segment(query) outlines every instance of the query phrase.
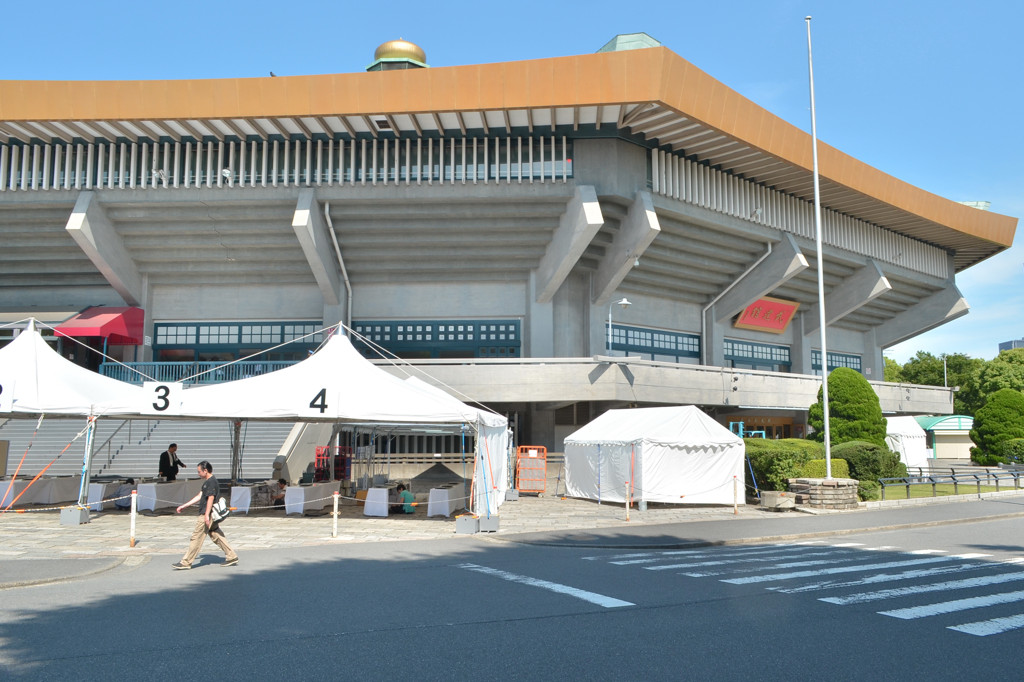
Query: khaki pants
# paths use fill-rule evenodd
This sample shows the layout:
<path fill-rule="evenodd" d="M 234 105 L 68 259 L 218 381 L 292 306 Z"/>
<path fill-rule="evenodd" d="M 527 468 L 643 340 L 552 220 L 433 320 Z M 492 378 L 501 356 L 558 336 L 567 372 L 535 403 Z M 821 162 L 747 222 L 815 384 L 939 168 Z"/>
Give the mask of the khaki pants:
<path fill-rule="evenodd" d="M 214 524 L 209 530 L 206 525 L 204 515 L 199 515 L 190 540 L 188 550 L 180 562 L 186 566 L 190 566 L 198 554 L 203 545 L 207 535 L 225 554 L 228 560 L 234 559 L 238 556 L 226 540 L 225 536 L 219 528 L 219 524 Z"/>

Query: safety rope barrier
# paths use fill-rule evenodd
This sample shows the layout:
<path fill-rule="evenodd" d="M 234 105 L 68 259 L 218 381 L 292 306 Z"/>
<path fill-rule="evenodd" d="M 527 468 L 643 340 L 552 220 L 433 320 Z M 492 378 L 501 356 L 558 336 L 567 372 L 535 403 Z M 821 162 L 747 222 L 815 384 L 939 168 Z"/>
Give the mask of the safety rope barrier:
<path fill-rule="evenodd" d="M 0 510 L 0 514 L 2 514 L 15 505 L 13 504 L 23 497 L 38 479 L 58 460 L 65 454 L 75 441 L 82 437 L 85 432 L 89 430 L 89 425 L 96 421 L 95 417 L 90 416 L 86 423 L 86 427 L 80 431 L 78 433 L 67 445 L 63 446 L 63 450 L 44 467 L 42 469 L 22 490 L 7 506 Z M 10 485 L 14 485 L 14 481 L 12 478 L 10 484 L 8 487 L 8 493 L 3 494 L 5 500 L 10 491 Z M 43 419 L 41 416 L 38 423 L 42 423 Z M 27 456 L 30 452 L 26 450 L 25 452 Z M 15 470 L 14 474 L 16 477 L 17 473 Z M 32 437 L 36 437 L 34 433 Z M 18 466 L 18 470 L 20 470 L 20 466 Z"/>

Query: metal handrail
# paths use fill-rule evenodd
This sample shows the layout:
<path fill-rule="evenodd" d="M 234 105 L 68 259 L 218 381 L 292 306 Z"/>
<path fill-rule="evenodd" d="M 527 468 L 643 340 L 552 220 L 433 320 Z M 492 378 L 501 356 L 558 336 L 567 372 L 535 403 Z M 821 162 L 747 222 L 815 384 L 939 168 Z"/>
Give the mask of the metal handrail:
<path fill-rule="evenodd" d="M 113 456 L 110 451 L 110 446 L 113 439 L 129 422 L 129 420 L 124 420 L 106 439 L 104 442 L 94 448 L 94 452 L 101 451 L 105 446 L 107 449 L 107 462 L 104 468 L 108 467 L 112 463 Z"/>
<path fill-rule="evenodd" d="M 272 372 L 296 364 L 297 361 L 240 361 L 229 364 L 214 361 L 194 362 L 155 362 L 101 363 L 98 371 L 102 375 L 129 383 L 140 384 L 149 377 L 160 383 L 212 384 L 252 377 Z"/>
<path fill-rule="evenodd" d="M 910 499 L 911 486 L 918 485 L 932 485 L 932 498 L 937 496 L 936 485 L 941 484 L 947 484 L 952 483 L 954 487 L 954 494 L 959 494 L 959 485 L 966 483 L 975 483 L 977 494 L 980 494 L 982 484 L 995 486 L 997 493 L 1000 489 L 1000 481 L 1013 481 L 1013 489 L 1021 489 L 1021 479 L 1024 471 L 1011 471 L 986 469 L 980 472 L 940 474 L 934 475 L 923 475 L 877 479 L 881 486 L 881 500 L 886 500 L 886 489 L 890 487 L 906 487 L 906 499 Z"/>

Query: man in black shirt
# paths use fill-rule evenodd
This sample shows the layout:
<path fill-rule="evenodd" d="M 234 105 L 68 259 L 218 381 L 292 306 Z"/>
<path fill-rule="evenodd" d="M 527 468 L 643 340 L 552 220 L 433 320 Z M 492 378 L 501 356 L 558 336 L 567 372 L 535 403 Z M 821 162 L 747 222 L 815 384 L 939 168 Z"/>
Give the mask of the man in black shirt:
<path fill-rule="evenodd" d="M 197 465 L 197 473 L 203 480 L 201 491 L 193 498 L 175 509 L 177 513 L 198 502 L 199 506 L 199 516 L 190 539 L 188 550 L 180 562 L 173 564 L 173 568 L 180 570 L 190 569 L 204 542 L 207 535 L 225 553 L 226 559 L 223 565 L 228 566 L 238 564 L 238 556 L 228 543 L 218 524 L 212 523 L 210 513 L 219 490 L 219 485 L 216 478 L 212 474 L 213 467 L 209 462 L 204 460 Z"/>
<path fill-rule="evenodd" d="M 168 481 L 174 481 L 180 467 L 186 466 L 176 455 L 177 447 L 177 443 L 171 443 L 165 451 L 160 456 L 158 473 Z"/>

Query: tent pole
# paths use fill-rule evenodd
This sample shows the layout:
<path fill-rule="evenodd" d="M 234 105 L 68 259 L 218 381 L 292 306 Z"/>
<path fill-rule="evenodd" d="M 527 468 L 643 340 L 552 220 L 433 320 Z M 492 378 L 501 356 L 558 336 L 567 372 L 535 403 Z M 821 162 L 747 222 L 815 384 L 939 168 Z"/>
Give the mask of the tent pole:
<path fill-rule="evenodd" d="M 466 427 L 464 423 L 461 428 L 461 456 L 463 468 L 463 493 L 465 498 L 467 509 L 469 506 L 469 487 L 467 483 L 466 472 Z"/>
<path fill-rule="evenodd" d="M 83 460 L 82 476 L 77 504 L 80 507 L 86 507 L 88 495 L 88 490 L 90 482 L 90 472 L 93 455 L 96 417 L 90 414 L 87 419 L 87 427 L 85 449 Z"/>
<path fill-rule="evenodd" d="M 231 470 L 231 479 L 237 483 L 240 479 L 240 460 L 241 426 L 242 422 L 239 420 L 234 420 L 232 426 L 232 447 Z"/>

